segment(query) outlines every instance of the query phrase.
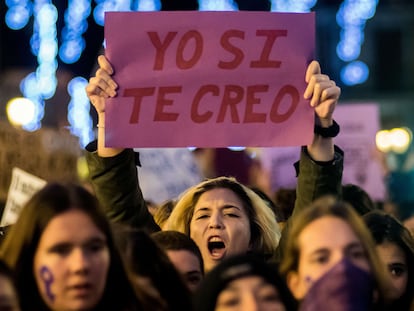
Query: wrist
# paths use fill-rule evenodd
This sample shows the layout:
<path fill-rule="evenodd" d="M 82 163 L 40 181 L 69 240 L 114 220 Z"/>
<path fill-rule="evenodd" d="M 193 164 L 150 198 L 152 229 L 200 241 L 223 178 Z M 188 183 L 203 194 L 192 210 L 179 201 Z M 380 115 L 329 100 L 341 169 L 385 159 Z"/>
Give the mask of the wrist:
<path fill-rule="evenodd" d="M 324 138 L 331 138 L 335 137 L 339 134 L 340 130 L 340 127 L 335 120 L 332 119 L 330 123 L 332 123 L 330 125 L 326 123 L 317 124 L 315 121 L 314 132 L 315 134 L 320 136 Z"/>

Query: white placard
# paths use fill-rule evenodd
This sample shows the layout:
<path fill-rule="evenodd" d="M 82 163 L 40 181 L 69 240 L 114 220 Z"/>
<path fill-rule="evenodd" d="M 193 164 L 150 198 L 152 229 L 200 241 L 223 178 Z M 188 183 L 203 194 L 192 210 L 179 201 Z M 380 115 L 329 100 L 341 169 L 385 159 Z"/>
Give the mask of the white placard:
<path fill-rule="evenodd" d="M 15 167 L 12 171 L 12 176 L 5 207 L 3 213 L 0 225 L 3 226 L 15 223 L 25 203 L 30 199 L 33 194 L 46 185 L 46 181 L 33 175 L 28 173 L 20 168 Z"/>

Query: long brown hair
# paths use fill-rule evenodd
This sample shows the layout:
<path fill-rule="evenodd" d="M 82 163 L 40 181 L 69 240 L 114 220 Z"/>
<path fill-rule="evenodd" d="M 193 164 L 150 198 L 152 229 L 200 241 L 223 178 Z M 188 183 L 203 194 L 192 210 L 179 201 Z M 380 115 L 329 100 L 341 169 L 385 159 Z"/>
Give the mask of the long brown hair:
<path fill-rule="evenodd" d="M 0 257 L 15 271 L 17 289 L 22 300 L 22 310 L 48 310 L 39 292 L 35 281 L 33 269 L 33 259 L 41 236 L 46 227 L 53 218 L 71 209 L 78 209 L 85 213 L 105 236 L 110 256 L 110 264 L 105 288 L 102 299 L 95 310 L 141 310 L 140 306 L 123 265 L 120 255 L 114 243 L 110 224 L 103 212 L 96 198 L 80 185 L 70 184 L 50 183 L 33 195 L 24 207 L 16 222 L 8 233 L 1 246 Z"/>
<path fill-rule="evenodd" d="M 283 253 L 284 255 L 280 264 L 280 272 L 286 278 L 289 272 L 298 270 L 300 255 L 300 249 L 298 241 L 299 236 L 306 226 L 316 220 L 325 216 L 331 216 L 339 218 L 345 221 L 351 228 L 359 239 L 367 255 L 368 260 L 379 296 L 380 300 L 387 301 L 388 277 L 384 272 L 383 266 L 376 252 L 374 241 L 368 229 L 365 225 L 362 219 L 354 210 L 352 206 L 345 202 L 337 200 L 334 196 L 325 196 L 316 200 L 305 210 L 297 217 L 289 232 Z"/>

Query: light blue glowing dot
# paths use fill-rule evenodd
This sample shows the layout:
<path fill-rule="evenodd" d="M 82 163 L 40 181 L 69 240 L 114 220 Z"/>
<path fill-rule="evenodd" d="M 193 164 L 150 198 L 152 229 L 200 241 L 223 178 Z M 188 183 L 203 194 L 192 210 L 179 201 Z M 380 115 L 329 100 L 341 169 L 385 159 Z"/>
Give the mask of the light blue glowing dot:
<path fill-rule="evenodd" d="M 354 60 L 358 58 L 360 54 L 361 45 L 356 42 L 352 42 L 340 41 L 337 46 L 336 51 L 339 58 L 344 61 L 348 62 Z"/>
<path fill-rule="evenodd" d="M 71 96 L 75 96 L 77 93 L 79 89 L 83 89 L 83 92 L 88 82 L 85 78 L 79 76 L 74 78 L 68 83 L 67 88 L 68 92 Z"/>
<path fill-rule="evenodd" d="M 204 1 L 199 1 L 199 10 L 202 11 L 233 11 L 238 10 L 238 6 L 237 5 L 234 1 L 230 0 L 202 0 Z"/>
<path fill-rule="evenodd" d="M 39 95 L 40 90 L 39 90 L 37 81 L 36 74 L 32 72 L 27 76 L 20 82 L 20 89 L 23 94 L 28 98 L 37 98 Z"/>
<path fill-rule="evenodd" d="M 28 22 L 31 15 L 30 9 L 24 6 L 17 5 L 12 7 L 6 12 L 5 19 L 6 24 L 9 28 L 13 30 L 17 30 L 21 29 L 26 26 Z"/>
<path fill-rule="evenodd" d="M 159 11 L 161 8 L 161 2 L 158 0 L 138 0 L 137 3 L 133 9 L 132 7 L 132 10 L 137 11 Z"/>
<path fill-rule="evenodd" d="M 361 61 L 355 61 L 348 64 L 344 67 L 342 69 L 340 73 L 341 79 L 343 83 L 349 86 L 360 84 L 366 82 L 369 76 L 369 69 L 367 65 L 363 62 Z"/>
<path fill-rule="evenodd" d="M 59 56 L 62 61 L 68 64 L 70 64 L 74 63 L 78 61 L 85 47 L 85 43 L 83 39 L 79 36 L 77 40 L 72 40 L 63 42 L 60 47 L 59 52 Z"/>
<path fill-rule="evenodd" d="M 52 26 L 55 25 L 58 17 L 58 13 L 57 9 L 54 5 L 48 4 L 44 4 L 38 12 L 37 15 L 38 23 L 42 25 L 46 28 L 48 28 L 48 26 Z"/>
<path fill-rule="evenodd" d="M 102 5 L 100 4 L 96 6 L 93 12 L 94 19 L 96 23 L 97 24 L 101 26 L 105 25 L 104 24 L 104 9 Z"/>

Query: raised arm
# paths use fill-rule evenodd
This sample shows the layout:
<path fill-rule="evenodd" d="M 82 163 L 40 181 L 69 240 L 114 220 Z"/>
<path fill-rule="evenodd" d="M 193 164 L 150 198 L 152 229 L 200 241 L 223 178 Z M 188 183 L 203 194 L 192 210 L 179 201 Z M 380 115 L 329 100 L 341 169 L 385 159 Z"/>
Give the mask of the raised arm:
<path fill-rule="evenodd" d="M 97 152 L 100 157 L 111 157 L 121 153 L 124 149 L 112 148 L 108 148 L 104 146 L 105 138 L 105 133 L 104 129 L 105 123 L 105 99 L 113 97 L 117 95 L 116 91 L 118 87 L 117 83 L 112 78 L 114 71 L 111 65 L 105 56 L 101 55 L 98 58 L 99 69 L 96 72 L 95 76 L 91 77 L 86 88 L 87 95 L 91 103 L 94 107 L 97 113 L 98 119 L 98 123 Z"/>
<path fill-rule="evenodd" d="M 298 179 L 296 192 L 297 196 L 294 209 L 284 228 L 275 259 L 279 261 L 283 255 L 283 250 L 287 235 L 290 229 L 291 223 L 295 221 L 297 214 L 308 206 L 317 198 L 326 194 L 330 194 L 341 196 L 343 163 L 343 153 L 338 147 L 334 146 L 334 137 L 328 136 L 335 136 L 335 127 L 333 115 L 336 106 L 340 95 L 340 89 L 333 80 L 326 75 L 321 73 L 320 65 L 317 61 L 313 61 L 308 67 L 305 78 L 308 85 L 303 96 L 307 99 L 310 99 L 310 105 L 314 108 L 315 114 L 315 126 L 318 127 L 310 145 L 302 147 L 299 163 L 295 163 Z"/>
<path fill-rule="evenodd" d="M 304 99 L 310 99 L 310 105 L 315 109 L 315 125 L 323 128 L 327 128 L 333 126 L 333 114 L 341 92 L 340 88 L 336 84 L 329 76 L 321 73 L 321 69 L 319 64 L 316 60 L 310 63 L 307 69 L 305 79 L 308 84 L 304 94 Z M 329 161 L 334 159 L 334 145 L 332 137 L 323 137 L 319 135 L 314 135 L 312 143 L 307 146 L 307 150 L 312 159 L 316 161 Z"/>
<path fill-rule="evenodd" d="M 96 110 L 98 115 L 98 135 L 97 140 L 86 147 L 86 157 L 89 169 L 91 182 L 97 197 L 103 206 L 106 214 L 111 221 L 124 224 L 136 228 L 146 229 L 150 232 L 158 231 L 159 227 L 155 223 L 152 217 L 149 213 L 138 182 L 137 166 L 139 162 L 138 154 L 131 149 L 122 149 L 105 147 L 105 99 L 116 96 L 117 85 L 111 76 L 114 72 L 112 66 L 102 54 L 98 59 L 99 68 L 96 73 L 89 81 L 86 90 L 89 99 Z"/>

